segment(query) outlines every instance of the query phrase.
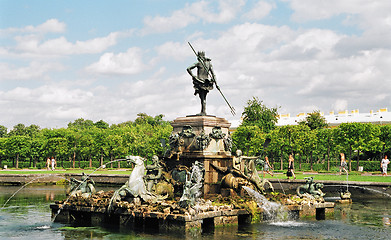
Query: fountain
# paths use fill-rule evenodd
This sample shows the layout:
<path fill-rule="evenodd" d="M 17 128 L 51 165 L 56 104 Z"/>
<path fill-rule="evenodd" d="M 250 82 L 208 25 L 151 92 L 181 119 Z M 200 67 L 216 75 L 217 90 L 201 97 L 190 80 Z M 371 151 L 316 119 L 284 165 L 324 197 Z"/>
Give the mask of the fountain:
<path fill-rule="evenodd" d="M 74 194 L 64 201 L 58 201 L 50 206 L 52 210 L 53 221 L 88 226 L 114 225 L 122 229 L 142 230 L 153 228 L 160 232 L 199 233 L 218 226 L 236 225 L 270 219 L 281 209 L 287 209 L 285 213 L 289 212 L 293 218 L 308 215 L 315 216 L 319 219 L 324 219 L 325 208 L 332 209 L 334 203 L 311 203 L 306 207 L 291 196 L 274 192 L 273 185 L 266 179 L 260 178 L 256 166 L 259 159 L 252 157 L 242 156 L 241 151 L 237 151 L 236 157 L 231 155 L 232 141 L 229 130 L 230 124 L 226 119 L 206 114 L 206 94 L 215 86 L 221 92 L 220 87 L 217 85 L 210 61 L 203 52 L 198 52 L 197 57 L 198 61 L 187 69 L 193 80 L 195 94 L 199 95 L 201 102 L 201 110 L 199 114 L 179 117 L 171 123 L 173 130 L 169 138 L 169 149 L 159 158 L 155 155 L 152 165 L 144 166 L 145 158 L 138 156 L 127 156 L 126 160 L 135 164 L 127 182 L 117 190 L 108 192 L 100 191 L 96 193 L 89 191 L 88 195 Z M 74 190 L 84 192 L 85 184 L 90 175 L 84 178 Z M 198 71 L 196 76 L 191 72 L 195 67 Z M 266 139 L 264 149 L 269 144 L 270 139 Z M 270 202 L 267 198 L 276 200 L 281 203 Z M 234 109 L 226 101 L 233 114 Z"/>

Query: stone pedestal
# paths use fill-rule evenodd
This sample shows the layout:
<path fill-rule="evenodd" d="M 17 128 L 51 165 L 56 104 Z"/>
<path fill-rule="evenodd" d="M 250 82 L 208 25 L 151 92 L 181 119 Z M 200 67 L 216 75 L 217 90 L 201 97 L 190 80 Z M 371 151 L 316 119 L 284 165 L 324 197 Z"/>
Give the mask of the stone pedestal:
<path fill-rule="evenodd" d="M 195 161 L 199 161 L 204 163 L 205 171 L 204 192 L 204 197 L 209 194 L 214 194 L 219 193 L 221 179 L 223 175 L 218 173 L 211 165 L 211 163 L 220 167 L 232 167 L 232 158 L 231 153 L 232 141 L 229 132 L 230 123 L 226 119 L 213 116 L 201 116 L 196 115 L 192 116 L 180 117 L 172 121 L 173 131 L 170 138 L 171 156 L 166 163 L 170 168 L 174 168 L 177 165 L 184 165 L 190 168 Z"/>

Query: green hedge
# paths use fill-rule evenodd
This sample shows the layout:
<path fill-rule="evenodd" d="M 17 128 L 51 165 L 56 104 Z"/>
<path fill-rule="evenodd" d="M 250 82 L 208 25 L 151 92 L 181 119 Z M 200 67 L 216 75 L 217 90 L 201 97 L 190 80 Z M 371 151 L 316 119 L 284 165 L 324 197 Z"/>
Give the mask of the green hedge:
<path fill-rule="evenodd" d="M 360 160 L 358 165 L 363 167 L 363 171 L 371 172 L 376 171 L 380 171 L 380 162 L 378 161 L 368 161 Z M 325 163 L 313 163 L 313 171 L 322 172 L 327 171 L 327 161 L 323 162 Z M 311 169 L 311 164 L 309 163 L 303 162 L 301 164 L 301 170 L 299 167 L 299 163 L 295 161 L 295 170 L 310 171 Z M 340 162 L 334 161 L 330 161 L 330 172 L 335 172 L 339 171 Z M 357 163 L 355 159 L 351 161 L 351 166 L 353 171 L 356 171 L 357 167 Z M 280 162 L 274 162 L 273 165 L 275 170 L 280 170 Z M 284 161 L 283 165 L 283 169 L 286 170 L 288 169 L 288 163 Z"/>
<path fill-rule="evenodd" d="M 32 161 L 31 166 L 30 165 L 30 161 L 19 161 L 19 168 L 22 169 L 32 168 L 34 165 Z M 75 164 L 75 168 L 83 168 L 81 169 L 89 168 L 89 161 L 80 161 L 80 167 L 79 165 L 79 161 L 76 160 Z M 65 161 L 61 162 L 62 161 L 57 161 L 57 167 L 67 168 L 71 168 L 73 164 L 69 161 Z M 2 161 L 2 163 L 0 167 L 3 168 L 6 164 L 8 168 L 12 168 L 16 167 L 12 164 L 12 161 Z M 46 162 L 41 161 L 36 163 L 36 168 L 38 169 L 42 169 L 46 168 Z M 95 169 L 99 167 L 100 167 L 100 162 L 96 161 L 92 161 L 92 168 Z M 126 163 L 127 162 L 122 162 L 121 164 L 121 168 L 130 168 L 131 166 Z M 113 164 L 113 168 L 118 168 L 118 164 L 119 163 L 115 162 Z M 107 167 L 111 167 L 111 163 L 110 165 L 109 163 Z"/>
<path fill-rule="evenodd" d="M 376 171 L 380 171 L 380 161 L 368 161 L 360 160 L 360 166 L 363 166 L 363 171 L 372 172 Z M 327 171 L 327 163 L 326 161 L 323 163 L 313 163 L 313 170 L 318 172 L 322 172 Z M 311 163 L 301 162 L 301 168 L 300 170 L 298 161 L 295 161 L 295 170 L 307 171 L 311 171 Z M 330 161 L 330 172 L 338 172 L 340 162 L 334 161 Z M 80 161 L 80 167 L 79 165 L 79 161 L 75 161 L 75 168 L 89 168 L 89 161 Z M 61 160 L 57 162 L 57 167 L 70 168 L 72 167 L 72 162 L 66 161 L 61 162 Z M 30 166 L 30 161 L 19 161 L 19 168 L 29 168 L 33 167 L 33 161 Z M 5 164 L 9 168 L 16 167 L 12 165 L 12 161 L 7 161 L 3 160 L 0 167 L 3 168 Z M 36 168 L 41 169 L 46 168 L 46 162 L 41 161 L 37 163 Z M 92 161 L 92 168 L 95 169 L 100 166 L 100 162 L 96 161 Z M 357 170 L 356 166 L 357 166 L 356 160 L 352 160 L 351 163 L 353 172 Z M 280 162 L 273 162 L 274 170 L 280 170 Z M 121 163 L 121 168 L 127 168 L 132 167 L 124 162 Z M 283 162 L 283 169 L 287 170 L 288 166 L 288 162 Z M 118 168 L 118 162 L 113 163 L 113 168 Z M 260 166 L 257 166 L 258 170 L 261 170 Z M 112 167 L 109 163 L 107 167 Z"/>

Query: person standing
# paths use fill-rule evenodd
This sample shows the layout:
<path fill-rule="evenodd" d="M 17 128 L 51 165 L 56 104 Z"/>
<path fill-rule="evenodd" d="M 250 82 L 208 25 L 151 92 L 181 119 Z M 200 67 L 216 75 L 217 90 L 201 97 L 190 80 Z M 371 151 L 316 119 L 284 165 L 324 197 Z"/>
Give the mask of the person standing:
<path fill-rule="evenodd" d="M 49 156 L 47 159 L 46 165 L 46 169 L 49 170 L 50 170 L 51 162 L 51 160 Z"/>
<path fill-rule="evenodd" d="M 391 162 L 388 160 L 388 156 L 386 155 L 385 155 L 381 162 L 382 174 L 382 176 L 387 176 L 387 170 L 388 164 Z"/>
<path fill-rule="evenodd" d="M 55 169 L 56 165 L 56 161 L 54 157 L 52 157 L 51 160 L 51 165 L 53 172 Z"/>
<path fill-rule="evenodd" d="M 288 178 L 293 176 L 295 180 L 296 178 L 296 177 L 294 173 L 294 159 L 292 154 L 289 155 L 288 164 L 287 179 L 290 179 Z"/>
<path fill-rule="evenodd" d="M 263 175 L 264 173 L 264 178 L 266 173 L 267 173 L 271 175 L 272 176 L 274 176 L 272 172 L 269 171 L 272 169 L 272 168 L 270 164 L 267 156 L 265 156 L 264 168 L 263 171 L 264 169 Z"/>
<path fill-rule="evenodd" d="M 340 176 L 343 169 L 346 173 L 347 175 L 348 173 L 347 168 L 347 164 L 345 159 L 345 155 L 344 153 L 340 153 L 341 162 L 340 163 L 340 174 L 339 172 Z"/>

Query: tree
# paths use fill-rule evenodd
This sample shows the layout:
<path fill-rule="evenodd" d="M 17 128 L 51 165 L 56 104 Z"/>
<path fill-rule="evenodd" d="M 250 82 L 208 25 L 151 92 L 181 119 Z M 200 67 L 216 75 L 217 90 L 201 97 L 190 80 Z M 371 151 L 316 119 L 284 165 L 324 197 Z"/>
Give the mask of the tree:
<path fill-rule="evenodd" d="M 12 165 L 16 168 L 19 168 L 19 161 L 21 156 L 26 156 L 29 150 L 30 146 L 30 138 L 26 136 L 19 136 L 15 135 L 17 136 L 13 136 L 6 138 L 5 144 L 7 155 L 13 157 L 13 161 L 15 157 L 16 163 Z"/>
<path fill-rule="evenodd" d="M 11 136 L 25 136 L 27 135 L 27 131 L 25 125 L 21 123 L 20 123 L 16 125 L 15 125 L 11 131 L 10 131 L 8 135 Z"/>
<path fill-rule="evenodd" d="M 0 138 L 6 137 L 7 135 L 7 128 L 4 126 L 0 125 Z"/>
<path fill-rule="evenodd" d="M 330 154 L 332 150 L 334 145 L 333 136 L 333 130 L 328 128 L 323 128 L 321 129 L 317 129 L 316 132 L 319 149 L 321 154 L 326 155 L 327 155 L 327 171 L 330 171 Z"/>
<path fill-rule="evenodd" d="M 123 151 L 123 147 L 121 135 L 117 133 L 117 129 L 116 131 L 112 131 L 108 134 L 107 141 L 107 146 L 110 159 L 111 160 L 109 161 L 113 161 L 115 157 L 120 156 L 120 155 Z M 118 160 L 118 168 L 120 168 L 120 163 Z M 111 162 L 111 168 L 113 168 L 113 163 Z"/>
<path fill-rule="evenodd" d="M 309 114 L 305 119 L 299 122 L 299 125 L 307 125 L 311 130 L 320 129 L 327 127 L 328 127 L 327 121 L 326 121 L 325 117 L 322 116 L 319 111 L 314 111 L 314 112 Z"/>
<path fill-rule="evenodd" d="M 95 128 L 96 127 L 102 129 L 107 129 L 109 128 L 109 124 L 103 121 L 104 120 L 100 120 L 94 123 Z"/>
<path fill-rule="evenodd" d="M 109 151 L 108 142 L 108 131 L 103 129 L 97 128 L 96 127 L 92 133 L 94 138 L 94 147 L 93 145 L 94 150 L 96 153 L 97 155 L 99 152 L 100 162 L 100 166 L 102 166 L 104 161 L 103 162 L 104 156 L 107 156 Z"/>
<path fill-rule="evenodd" d="M 148 124 L 154 126 L 156 126 L 164 123 L 163 119 L 164 115 L 162 114 L 158 115 L 154 117 L 150 116 L 145 113 L 138 113 L 137 116 L 138 116 L 135 121 L 135 124 Z"/>
<path fill-rule="evenodd" d="M 247 101 L 247 105 L 244 109 L 244 111 L 242 114 L 243 120 L 242 125 L 247 126 L 258 126 L 264 133 L 268 133 L 275 128 L 275 126 L 278 120 L 278 115 L 277 108 L 267 108 L 257 97 L 253 97 L 253 99 Z"/>
<path fill-rule="evenodd" d="M 380 133 L 379 138 L 381 142 L 381 148 L 382 146 L 381 153 L 381 158 L 386 154 L 384 153 L 390 151 L 391 147 L 391 125 L 382 125 L 380 128 Z"/>
<path fill-rule="evenodd" d="M 45 156 L 44 151 L 43 153 L 43 148 L 45 144 L 45 138 L 41 136 L 37 136 L 33 138 L 32 138 L 30 142 L 29 154 L 30 158 L 30 162 L 29 166 L 31 167 L 31 161 L 33 161 L 33 166 L 34 168 L 37 167 L 37 162 L 39 158 Z"/>
<path fill-rule="evenodd" d="M 239 126 L 232 135 L 233 142 L 235 147 L 238 149 L 242 150 L 245 155 L 252 156 L 260 155 L 263 147 L 263 144 L 265 140 L 265 134 L 262 133 L 261 129 L 257 126 Z"/>
<path fill-rule="evenodd" d="M 8 139 L 1 137 L 0 138 L 0 166 L 2 166 L 2 163 L 3 157 L 6 153 L 6 140 Z"/>
<path fill-rule="evenodd" d="M 78 118 L 80 119 L 76 119 L 72 124 L 72 122 L 68 123 L 68 128 L 77 129 L 81 130 L 88 129 L 94 126 L 94 124 L 92 120 L 85 120 L 82 118 Z"/>
<path fill-rule="evenodd" d="M 41 129 L 40 128 L 38 125 L 33 124 L 25 128 L 25 131 L 27 135 L 33 138 L 34 137 L 39 133 Z"/>
<path fill-rule="evenodd" d="M 310 141 L 309 140 L 310 132 L 311 132 L 310 128 L 306 125 L 297 125 L 293 127 L 291 135 L 291 139 L 293 146 L 293 152 L 299 154 L 299 169 L 303 168 L 302 167 L 302 156 L 305 156 L 306 150 L 307 152 L 307 147 Z"/>

